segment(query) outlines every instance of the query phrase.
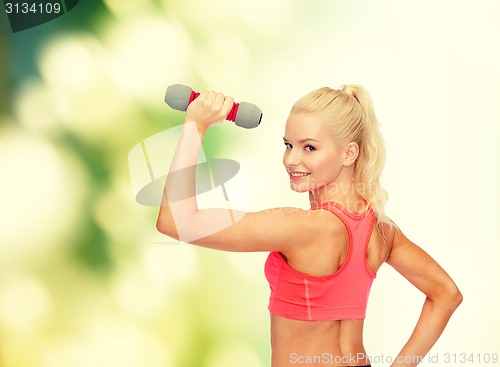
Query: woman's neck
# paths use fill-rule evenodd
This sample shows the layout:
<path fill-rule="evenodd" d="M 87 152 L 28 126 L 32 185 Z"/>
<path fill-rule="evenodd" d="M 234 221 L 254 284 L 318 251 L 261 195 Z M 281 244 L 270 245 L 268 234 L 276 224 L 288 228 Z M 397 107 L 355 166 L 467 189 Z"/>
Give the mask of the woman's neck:
<path fill-rule="evenodd" d="M 364 211 L 365 201 L 362 196 L 358 194 L 354 180 L 355 179 L 349 180 L 336 180 L 336 181 L 309 192 L 309 197 L 311 208 L 316 206 L 324 202 L 332 201 L 340 205 L 348 211 L 354 213 L 358 213 Z"/>

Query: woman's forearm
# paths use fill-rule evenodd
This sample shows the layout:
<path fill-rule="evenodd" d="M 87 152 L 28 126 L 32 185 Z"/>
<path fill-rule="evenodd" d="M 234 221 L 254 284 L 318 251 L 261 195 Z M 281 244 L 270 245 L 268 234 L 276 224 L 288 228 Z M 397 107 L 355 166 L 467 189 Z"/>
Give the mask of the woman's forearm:
<path fill-rule="evenodd" d="M 235 101 L 230 97 L 211 91 L 203 91 L 188 107 L 185 117 L 185 121 L 167 177 L 162 204 L 157 223 L 158 230 L 167 235 L 185 242 L 192 242 L 210 235 L 231 226 L 235 221 L 233 214 L 226 210 L 198 210 L 196 198 L 196 169 L 205 131 L 210 127 L 219 123 L 228 115 Z"/>
<path fill-rule="evenodd" d="M 196 199 L 196 168 L 202 145 L 202 141 L 204 134 L 204 130 L 198 127 L 195 122 L 185 122 L 183 127 L 167 177 L 164 190 L 164 194 L 157 223 L 158 230 L 173 237 L 179 237 L 179 232 L 189 224 L 190 218 L 194 216 L 198 210 Z"/>
<path fill-rule="evenodd" d="M 167 177 L 165 187 L 165 193 L 171 204 L 177 202 L 182 202 L 182 209 L 188 213 L 193 214 L 197 211 L 196 194 L 196 167 L 198 162 L 198 158 L 201 150 L 204 131 L 200 130 L 195 122 L 186 122 L 183 126 L 182 130 Z"/>
<path fill-rule="evenodd" d="M 426 299 L 423 306 L 422 311 L 416 326 L 411 336 L 408 341 L 394 361 L 391 367 L 413 367 L 418 365 L 436 342 L 442 333 L 451 316 L 461 302 L 462 298 L 460 292 L 455 293 L 437 300 Z"/>

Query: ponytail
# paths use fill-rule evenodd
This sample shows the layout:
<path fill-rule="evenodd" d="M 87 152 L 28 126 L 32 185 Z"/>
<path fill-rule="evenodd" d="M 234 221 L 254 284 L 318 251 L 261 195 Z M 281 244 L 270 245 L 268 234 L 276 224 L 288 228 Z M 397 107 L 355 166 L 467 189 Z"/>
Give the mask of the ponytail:
<path fill-rule="evenodd" d="M 368 91 L 363 87 L 359 85 L 344 85 L 339 89 L 348 95 L 352 96 L 359 104 L 363 110 L 364 118 L 364 128 L 360 131 L 359 155 L 355 163 L 355 175 L 356 189 L 359 194 L 369 202 L 370 206 L 375 213 L 379 222 L 385 223 L 392 227 L 393 223 L 385 214 L 385 206 L 388 200 L 388 195 L 386 191 L 380 184 L 380 179 L 385 163 L 386 155 L 385 146 L 380 129 L 380 125 L 375 114 L 371 97 Z"/>
<path fill-rule="evenodd" d="M 371 98 L 367 90 L 359 85 L 344 85 L 338 90 L 325 87 L 314 91 L 300 99 L 292 108 L 292 113 L 301 111 L 326 113 L 330 118 L 333 135 L 340 145 L 356 142 L 360 149 L 354 168 L 355 187 L 358 194 L 364 198 L 368 203 L 365 210 L 372 209 L 376 216 L 378 225 L 387 224 L 390 228 L 395 224 L 385 215 L 385 208 L 388 198 L 388 194 L 379 183 L 385 162 L 385 148 L 378 121 L 375 115 Z"/>

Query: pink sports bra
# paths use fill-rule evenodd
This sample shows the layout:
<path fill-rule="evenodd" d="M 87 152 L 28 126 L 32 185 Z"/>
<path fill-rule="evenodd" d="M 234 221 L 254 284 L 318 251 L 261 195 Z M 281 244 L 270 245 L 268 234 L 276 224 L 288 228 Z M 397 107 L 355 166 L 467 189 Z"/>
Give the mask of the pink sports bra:
<path fill-rule="evenodd" d="M 325 321 L 351 319 L 364 319 L 371 285 L 376 275 L 368 266 L 366 259 L 367 246 L 372 232 L 375 218 L 373 211 L 369 210 L 366 215 L 353 215 L 333 202 L 325 202 L 310 210 L 323 209 L 328 210 L 342 220 L 348 232 L 349 240 L 349 251 L 345 262 L 334 274 L 323 276 L 314 276 L 300 272 L 290 267 L 283 257 L 279 252 L 270 252 L 265 264 L 265 274 L 270 286 L 271 292 L 268 310 L 273 314 L 292 319 L 308 321 Z"/>

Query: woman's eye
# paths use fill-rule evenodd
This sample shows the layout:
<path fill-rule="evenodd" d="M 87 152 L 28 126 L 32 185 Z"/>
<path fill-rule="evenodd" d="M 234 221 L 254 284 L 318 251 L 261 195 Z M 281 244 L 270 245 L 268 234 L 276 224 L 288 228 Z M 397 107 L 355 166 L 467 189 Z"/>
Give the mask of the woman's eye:
<path fill-rule="evenodd" d="M 285 142 L 284 144 L 286 148 L 287 149 L 291 149 L 292 147 L 290 143 Z"/>
<path fill-rule="evenodd" d="M 317 149 L 311 145 L 306 145 L 305 148 L 305 150 L 309 151 L 313 151 Z"/>

